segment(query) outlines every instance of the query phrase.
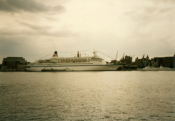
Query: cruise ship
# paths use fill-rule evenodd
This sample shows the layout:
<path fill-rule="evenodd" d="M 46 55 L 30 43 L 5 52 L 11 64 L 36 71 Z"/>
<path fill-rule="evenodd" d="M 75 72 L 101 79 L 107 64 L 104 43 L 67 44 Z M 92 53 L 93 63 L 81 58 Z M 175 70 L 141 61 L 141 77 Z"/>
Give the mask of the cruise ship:
<path fill-rule="evenodd" d="M 97 55 L 97 51 L 93 51 L 93 55 L 94 54 L 92 57 L 86 56 L 88 57 L 81 57 L 81 55 L 79 51 L 77 52 L 77 56 L 75 57 L 58 57 L 57 51 L 55 51 L 51 59 L 38 60 L 32 63 L 26 65 L 26 71 L 114 71 L 119 70 L 123 68 L 123 65 L 121 64 L 113 64 L 105 62 L 106 61 L 98 56 Z"/>

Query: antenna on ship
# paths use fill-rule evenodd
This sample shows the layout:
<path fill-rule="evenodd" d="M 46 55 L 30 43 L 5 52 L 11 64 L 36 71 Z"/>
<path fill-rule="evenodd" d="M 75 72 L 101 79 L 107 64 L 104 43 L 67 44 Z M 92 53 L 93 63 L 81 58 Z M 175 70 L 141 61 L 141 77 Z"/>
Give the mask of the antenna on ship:
<path fill-rule="evenodd" d="M 94 49 L 93 48 L 94 57 L 97 57 L 97 51 Z"/>
<path fill-rule="evenodd" d="M 77 54 L 70 54 L 73 55 L 77 55 L 77 57 L 81 57 L 81 55 L 85 55 L 87 54 L 82 54 L 79 52 L 90 51 L 88 50 L 83 50 L 81 51 L 77 51 Z M 75 53 L 73 52 L 60 52 L 63 53 Z"/>
<path fill-rule="evenodd" d="M 77 57 L 80 57 L 80 54 L 78 50 L 77 55 Z"/>

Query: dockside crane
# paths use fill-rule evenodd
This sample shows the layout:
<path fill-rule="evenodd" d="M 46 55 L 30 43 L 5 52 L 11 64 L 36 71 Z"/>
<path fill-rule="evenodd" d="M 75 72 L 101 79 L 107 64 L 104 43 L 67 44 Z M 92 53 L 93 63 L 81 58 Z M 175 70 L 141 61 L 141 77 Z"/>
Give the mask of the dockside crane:
<path fill-rule="evenodd" d="M 118 51 L 117 52 L 115 60 L 117 61 Z"/>
<path fill-rule="evenodd" d="M 124 58 L 125 52 L 122 57 L 119 61 L 120 63 L 123 59 L 124 61 Z"/>
<path fill-rule="evenodd" d="M 123 55 L 123 60 L 124 58 L 125 52 Z"/>
<path fill-rule="evenodd" d="M 132 61 L 133 59 L 135 55 L 133 55 L 132 57 Z"/>

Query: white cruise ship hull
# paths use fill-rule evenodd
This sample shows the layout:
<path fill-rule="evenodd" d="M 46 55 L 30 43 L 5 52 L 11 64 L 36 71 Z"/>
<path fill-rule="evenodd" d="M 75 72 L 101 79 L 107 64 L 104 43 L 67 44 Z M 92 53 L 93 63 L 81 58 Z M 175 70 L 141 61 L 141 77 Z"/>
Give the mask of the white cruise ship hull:
<path fill-rule="evenodd" d="M 107 64 L 103 65 L 27 65 L 26 67 L 26 71 L 114 71 L 119 70 L 124 67 L 122 66 L 124 65 L 115 64 L 117 65 L 111 64 Z"/>

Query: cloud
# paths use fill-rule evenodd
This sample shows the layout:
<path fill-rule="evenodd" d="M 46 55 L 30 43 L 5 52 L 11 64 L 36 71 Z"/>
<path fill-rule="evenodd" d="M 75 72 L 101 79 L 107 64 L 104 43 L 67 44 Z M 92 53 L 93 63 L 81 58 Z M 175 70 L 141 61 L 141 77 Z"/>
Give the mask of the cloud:
<path fill-rule="evenodd" d="M 162 3 L 160 2 L 167 3 L 175 3 L 175 1 L 173 0 L 151 0 L 156 3 Z"/>
<path fill-rule="evenodd" d="M 25 36 L 26 38 L 32 36 L 49 37 L 53 38 L 66 37 L 64 38 L 69 37 L 75 37 L 79 36 L 79 34 L 70 30 L 66 29 L 54 28 L 56 27 L 48 26 L 44 26 L 28 23 L 23 22 L 19 22 L 20 24 L 19 23 L 19 28 L 17 29 L 4 28 L 0 30 L 0 36 L 3 37 L 8 37 L 21 36 Z M 21 25 L 23 26 L 20 26 Z"/>
<path fill-rule="evenodd" d="M 38 2 L 34 0 L 0 0 L 0 11 L 9 12 L 54 12 L 52 11 L 59 12 L 63 12 L 65 8 L 64 7 L 60 5 L 55 6 L 51 7 L 53 6 L 47 6 L 44 4 L 40 2 Z"/>
<path fill-rule="evenodd" d="M 22 22 L 18 22 L 21 24 L 30 28 L 34 30 L 38 30 L 36 31 L 41 30 L 51 29 L 53 27 L 47 26 L 41 26 L 28 23 Z"/>
<path fill-rule="evenodd" d="M 68 47 L 70 51 L 70 48 L 74 48 L 75 49 L 72 45 L 74 44 L 74 41 L 72 41 L 72 38 L 65 38 L 67 39 L 61 38 L 62 39 L 58 38 L 54 39 L 50 37 L 34 36 L 33 35 L 29 36 L 22 35 L 18 36 L 14 34 L 14 36 L 0 36 L 0 60 L 1 62 L 3 58 L 8 57 L 24 57 L 27 61 L 32 62 L 34 62 L 33 61 L 46 56 L 46 55 L 50 55 L 47 58 L 51 57 L 56 48 L 57 51 L 65 51 L 65 49 L 61 50 L 62 48 L 62 47 L 67 49 Z M 54 50 L 53 44 L 55 45 L 55 49 Z"/>
<path fill-rule="evenodd" d="M 163 13 L 171 11 L 174 9 L 174 6 L 167 6 L 169 7 L 165 6 L 156 6 L 154 7 L 147 7 L 143 9 L 146 11 L 146 12 L 151 14 L 152 13 L 156 12 L 156 11 L 160 13 Z"/>
<path fill-rule="evenodd" d="M 74 36 L 78 36 L 78 34 L 73 32 L 70 30 L 58 29 L 58 28 L 55 30 L 52 29 L 55 27 L 47 26 L 41 26 L 33 24 L 26 23 L 22 22 L 20 22 L 21 24 L 27 27 L 28 27 L 34 31 L 25 31 L 29 34 L 38 35 L 46 36 L 55 37 L 67 37 Z"/>
<path fill-rule="evenodd" d="M 175 41 L 175 36 L 173 32 L 175 31 L 175 17 L 173 16 L 175 13 L 175 1 L 167 0 L 169 1 L 157 0 L 153 0 L 151 1 L 147 1 L 146 3 L 125 12 L 125 16 L 130 20 L 130 24 L 132 22 L 134 26 L 132 28 L 131 41 L 128 41 L 126 45 L 129 43 L 130 47 L 132 46 L 136 47 L 131 50 L 133 53 L 137 53 L 137 57 L 139 55 L 138 50 L 143 53 L 148 54 L 153 57 L 158 56 L 164 55 L 168 55 L 174 53 Z"/>
<path fill-rule="evenodd" d="M 69 4 L 65 3 L 65 0 L 5 0 L 0 0 L 0 10 L 1 14 L 0 29 L 0 59 L 2 55 L 6 57 L 12 55 L 17 56 L 30 57 L 29 60 L 35 60 L 47 54 L 49 50 L 54 51 L 52 43 L 50 41 L 52 40 L 56 46 L 56 50 L 61 51 L 82 50 L 92 48 L 99 50 L 114 57 L 117 51 L 119 51 L 119 58 L 125 53 L 131 55 L 142 56 L 144 53 L 152 56 L 163 55 L 174 53 L 175 43 L 175 36 L 173 32 L 175 31 L 175 4 L 172 2 L 164 2 L 157 0 L 157 3 L 152 0 L 147 1 L 143 0 L 129 2 L 127 1 L 113 1 L 113 6 L 109 6 L 105 1 L 102 2 L 98 0 L 94 1 L 69 1 Z M 58 15 L 53 13 L 57 13 L 63 12 L 65 6 L 67 12 Z M 35 59 L 34 55 L 38 55 Z M 57 5 L 63 5 L 61 6 L 55 6 Z"/>
<path fill-rule="evenodd" d="M 46 20 L 53 21 L 57 21 L 58 19 L 54 17 L 46 17 L 48 16 L 44 17 Z"/>
<path fill-rule="evenodd" d="M 32 36 L 31 38 L 27 38 L 27 39 L 24 37 L 4 37 L 0 36 L 0 60 L 1 60 L 6 57 L 25 57 L 23 58 L 29 57 L 27 60 L 30 60 L 30 58 L 29 56 L 32 56 L 32 53 L 39 53 L 36 50 L 36 46 L 33 41 L 33 40 Z M 33 54 L 34 58 L 36 58 L 35 54 L 34 56 Z M 30 40 L 31 41 L 26 41 L 26 40 Z"/>

